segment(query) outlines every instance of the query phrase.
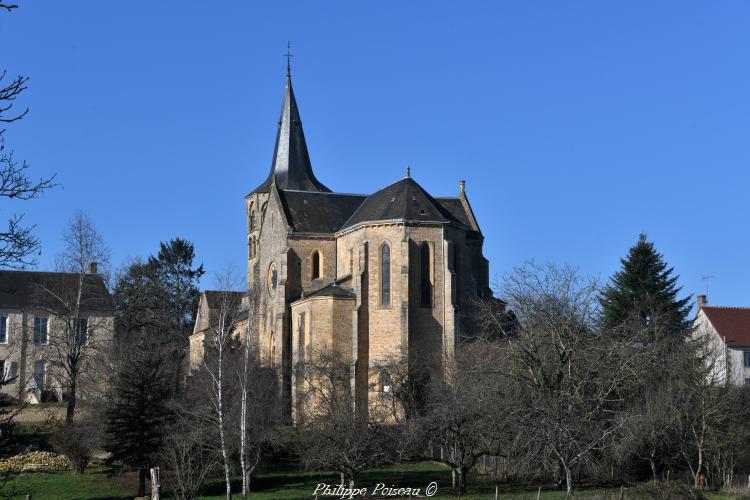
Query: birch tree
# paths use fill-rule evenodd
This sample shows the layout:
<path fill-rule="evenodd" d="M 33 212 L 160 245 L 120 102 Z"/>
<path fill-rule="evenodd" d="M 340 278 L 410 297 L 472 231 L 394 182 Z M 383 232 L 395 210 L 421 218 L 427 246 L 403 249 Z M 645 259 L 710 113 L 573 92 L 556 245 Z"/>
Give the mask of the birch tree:
<path fill-rule="evenodd" d="M 258 326 L 262 321 L 258 292 L 251 290 L 246 294 L 238 314 L 239 319 L 246 322 L 243 329 L 244 339 L 240 339 L 239 355 L 234 363 L 240 400 L 238 422 L 240 442 L 239 446 L 240 468 L 242 479 L 242 499 L 247 499 L 251 486 L 251 479 L 262 458 L 263 450 L 273 445 L 276 440 L 275 427 L 282 419 L 281 406 L 277 384 L 278 376 L 273 367 L 262 367 L 259 362 L 256 337 Z"/>
<path fill-rule="evenodd" d="M 234 380 L 230 367 L 232 344 L 236 344 L 235 326 L 240 319 L 239 315 L 242 293 L 234 291 L 238 282 L 230 271 L 222 273 L 216 281 L 222 290 L 217 292 L 213 292 L 216 296 L 216 311 L 215 322 L 210 326 L 205 338 L 206 352 L 203 367 L 209 382 L 207 386 L 210 403 L 213 411 L 210 418 L 213 422 L 219 438 L 219 450 L 221 455 L 226 489 L 226 500 L 231 500 L 231 478 L 230 445 L 228 437 L 230 420 L 229 411 L 228 393 L 230 385 Z"/>
<path fill-rule="evenodd" d="M 114 325 L 111 319 L 113 305 L 103 277 L 98 271 L 108 272 L 109 250 L 93 222 L 85 213 L 79 211 L 73 216 L 63 234 L 64 249 L 57 259 L 58 273 L 47 275 L 38 286 L 36 299 L 42 309 L 52 317 L 47 349 L 51 351 L 53 364 L 60 367 L 67 396 L 66 422 L 71 422 L 74 418 L 82 377 L 89 373 L 94 380 L 93 372 L 102 367 L 102 358 L 110 348 Z M 101 266 L 98 270 L 89 266 Z"/>

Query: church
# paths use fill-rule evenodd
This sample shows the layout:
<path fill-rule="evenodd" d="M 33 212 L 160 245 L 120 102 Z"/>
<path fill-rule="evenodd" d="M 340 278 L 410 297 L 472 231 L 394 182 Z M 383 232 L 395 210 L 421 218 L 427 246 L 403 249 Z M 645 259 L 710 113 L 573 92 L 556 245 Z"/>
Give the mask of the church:
<path fill-rule="evenodd" d="M 348 363 L 355 404 L 366 405 L 389 387 L 378 369 L 385 360 L 401 359 L 406 367 L 418 361 L 440 371 L 462 335 L 462 319 L 470 313 L 474 299 L 490 297 L 487 259 L 482 255 L 483 236 L 469 203 L 464 182 L 457 183 L 457 197 L 433 197 L 406 171 L 405 176 L 369 195 L 334 192 L 314 176 L 288 66 L 285 89 L 270 171 L 266 179 L 246 195 L 247 241 L 247 284 L 250 295 L 256 297 L 257 325 L 250 334 L 263 364 L 279 367 L 290 417 L 296 422 L 304 418 L 304 367 L 318 351 L 334 352 Z"/>

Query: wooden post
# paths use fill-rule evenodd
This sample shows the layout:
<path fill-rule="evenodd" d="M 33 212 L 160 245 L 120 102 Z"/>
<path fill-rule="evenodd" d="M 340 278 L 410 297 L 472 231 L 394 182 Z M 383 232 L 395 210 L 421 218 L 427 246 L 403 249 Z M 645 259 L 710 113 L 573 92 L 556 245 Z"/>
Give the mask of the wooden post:
<path fill-rule="evenodd" d="M 151 496 L 151 500 L 160 500 L 160 490 L 159 471 L 159 467 L 154 467 L 150 469 L 151 481 L 151 487 L 152 491 Z"/>

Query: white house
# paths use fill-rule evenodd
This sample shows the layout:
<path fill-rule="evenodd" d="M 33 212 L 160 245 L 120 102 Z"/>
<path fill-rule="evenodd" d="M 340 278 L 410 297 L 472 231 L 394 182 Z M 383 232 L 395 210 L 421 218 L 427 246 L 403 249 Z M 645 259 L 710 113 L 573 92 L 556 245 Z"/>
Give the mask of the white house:
<path fill-rule="evenodd" d="M 717 370 L 723 370 L 729 377 L 731 382 L 737 385 L 744 385 L 750 387 L 750 307 L 739 307 L 709 306 L 705 295 L 697 296 L 698 310 L 694 323 L 696 335 L 708 335 L 711 342 L 717 349 L 721 349 L 727 353 L 723 363 L 717 366 Z"/>

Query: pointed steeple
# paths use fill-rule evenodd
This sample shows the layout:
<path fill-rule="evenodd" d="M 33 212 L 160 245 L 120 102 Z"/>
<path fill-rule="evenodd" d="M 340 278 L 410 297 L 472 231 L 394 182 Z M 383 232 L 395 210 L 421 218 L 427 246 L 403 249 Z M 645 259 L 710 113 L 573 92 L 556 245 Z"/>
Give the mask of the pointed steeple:
<path fill-rule="evenodd" d="M 279 189 L 323 192 L 330 192 L 330 189 L 317 180 L 313 172 L 303 132 L 301 119 L 292 86 L 289 62 L 287 68 L 285 91 L 278 128 L 271 170 L 267 179 L 257 188 L 253 192 L 268 192 L 273 182 Z"/>

